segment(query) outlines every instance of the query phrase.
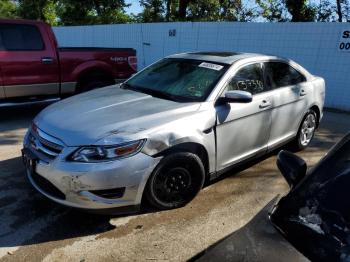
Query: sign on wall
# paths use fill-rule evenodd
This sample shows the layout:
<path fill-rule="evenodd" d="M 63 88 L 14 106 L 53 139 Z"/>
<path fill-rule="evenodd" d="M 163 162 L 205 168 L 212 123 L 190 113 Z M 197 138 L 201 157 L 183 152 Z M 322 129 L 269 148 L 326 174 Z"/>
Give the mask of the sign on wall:
<path fill-rule="evenodd" d="M 350 29 L 348 30 L 343 30 L 341 34 L 339 46 L 339 50 L 344 51 L 350 51 Z"/>

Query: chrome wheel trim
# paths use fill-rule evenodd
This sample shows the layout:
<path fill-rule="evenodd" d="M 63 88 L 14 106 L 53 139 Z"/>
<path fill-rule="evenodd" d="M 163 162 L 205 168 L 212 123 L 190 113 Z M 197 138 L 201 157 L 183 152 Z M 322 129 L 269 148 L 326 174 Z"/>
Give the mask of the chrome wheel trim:
<path fill-rule="evenodd" d="M 304 120 L 302 124 L 300 135 L 300 142 L 302 146 L 307 146 L 310 142 L 312 138 L 316 128 L 316 118 L 314 114 L 308 114 L 306 118 Z"/>

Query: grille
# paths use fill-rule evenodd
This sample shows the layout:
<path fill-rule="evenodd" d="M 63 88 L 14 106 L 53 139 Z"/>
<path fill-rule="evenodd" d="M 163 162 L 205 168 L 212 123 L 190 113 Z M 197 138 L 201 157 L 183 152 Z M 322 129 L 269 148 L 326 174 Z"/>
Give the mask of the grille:
<path fill-rule="evenodd" d="M 42 190 L 49 195 L 58 199 L 65 200 L 65 195 L 49 181 L 43 177 L 34 172 L 31 175 L 32 178 L 37 187 L 38 187 Z"/>
<path fill-rule="evenodd" d="M 58 155 L 63 149 L 63 143 L 56 139 L 37 129 L 34 135 L 32 130 L 30 134 L 29 135 L 29 143 L 32 149 L 33 150 L 37 152 L 44 158 L 43 160 L 49 159 L 53 159 L 58 156 Z"/>

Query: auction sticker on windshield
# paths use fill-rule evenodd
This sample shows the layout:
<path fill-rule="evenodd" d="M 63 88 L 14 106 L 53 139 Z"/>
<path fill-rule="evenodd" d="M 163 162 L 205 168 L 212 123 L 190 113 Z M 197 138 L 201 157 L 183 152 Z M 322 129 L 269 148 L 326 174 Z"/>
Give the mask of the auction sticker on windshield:
<path fill-rule="evenodd" d="M 206 62 L 202 62 L 199 66 L 200 67 L 206 68 L 214 70 L 219 71 L 223 68 L 223 66 L 211 63 Z"/>

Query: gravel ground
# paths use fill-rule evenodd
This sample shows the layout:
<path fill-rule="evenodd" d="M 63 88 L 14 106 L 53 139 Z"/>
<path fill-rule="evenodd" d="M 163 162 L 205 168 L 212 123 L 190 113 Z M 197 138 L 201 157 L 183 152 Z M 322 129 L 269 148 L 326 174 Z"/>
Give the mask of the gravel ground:
<path fill-rule="evenodd" d="M 242 228 L 274 198 L 288 191 L 287 184 L 278 172 L 275 163 L 276 157 L 274 153 L 228 173 L 218 180 L 207 186 L 188 206 L 175 210 L 158 212 L 147 208 L 139 214 L 126 216 L 111 217 L 88 214 L 60 206 L 48 200 L 32 189 L 25 177 L 20 157 L 21 144 L 25 132 L 31 120 L 43 107 L 23 108 L 1 110 L 0 131 L 0 261 L 136 261 L 155 260 L 186 261 L 218 241 Z M 350 129 L 350 114 L 325 112 L 324 119 L 310 147 L 306 150 L 298 154 L 306 160 L 309 166 L 313 166 L 325 153 L 336 142 Z"/>

